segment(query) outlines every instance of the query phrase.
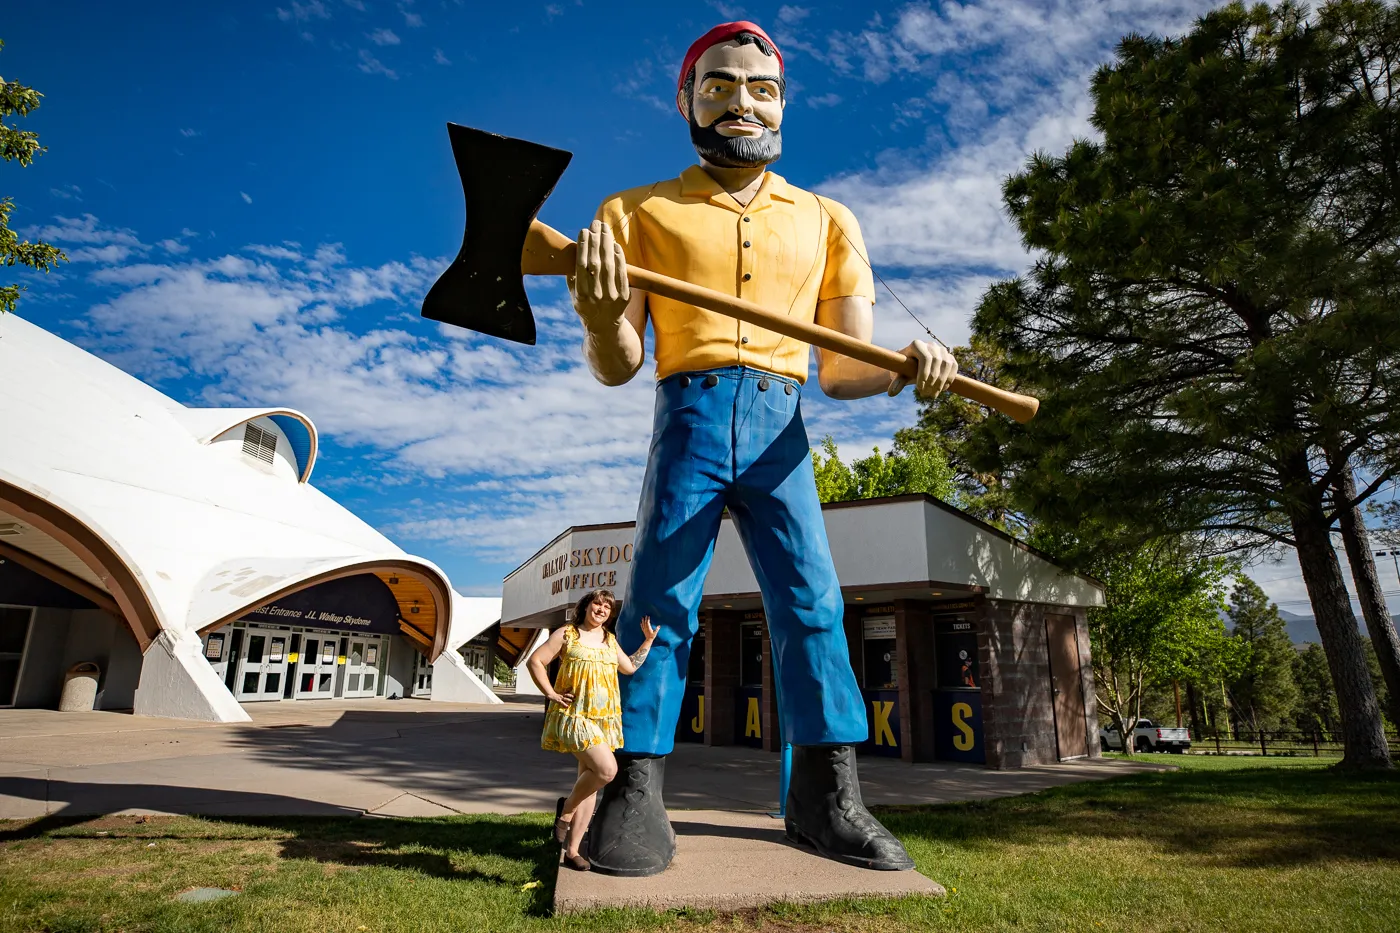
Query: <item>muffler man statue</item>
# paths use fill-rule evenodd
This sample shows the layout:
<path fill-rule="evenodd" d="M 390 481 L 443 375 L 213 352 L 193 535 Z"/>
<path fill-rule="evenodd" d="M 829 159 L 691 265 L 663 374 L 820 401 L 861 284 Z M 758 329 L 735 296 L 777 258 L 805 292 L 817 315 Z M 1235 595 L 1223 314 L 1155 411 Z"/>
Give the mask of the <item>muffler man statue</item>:
<path fill-rule="evenodd" d="M 660 629 L 647 664 L 622 682 L 624 747 L 618 753 L 619 775 L 603 790 L 591 828 L 590 857 L 594 871 L 638 877 L 663 871 L 674 855 L 675 841 L 662 798 L 665 757 L 671 752 L 703 587 L 724 509 L 733 516 L 761 589 L 770 637 L 783 736 L 795 746 L 785 832 L 829 858 L 874 869 L 905 870 L 914 866 L 901 844 L 867 812 L 861 800 L 853 746 L 867 739 L 867 719 L 843 631 L 843 600 L 826 538 L 800 404 L 809 364 L 809 345 L 707 310 L 628 288 L 627 263 L 759 303 L 766 308 L 870 341 L 874 283 L 857 222 L 845 206 L 796 187 L 765 169 L 781 155 L 785 89 L 782 55 L 763 30 L 748 21 L 718 25 L 690 46 L 679 73 L 677 103 L 701 162 L 673 178 L 620 193 L 605 200 L 589 230 L 581 231 L 571 293 L 586 330 L 585 354 L 593 375 L 608 386 L 626 383 L 641 369 L 647 318 L 654 331 L 657 386 L 653 437 L 638 512 L 633 567 L 617 629 L 625 652 L 637 650 L 644 615 Z M 828 397 L 851 399 L 902 391 L 909 379 L 849 358 L 819 350 L 818 381 Z M 926 397 L 943 391 L 957 373 L 948 351 L 917 340 L 902 352 L 919 363 L 916 390 Z"/>

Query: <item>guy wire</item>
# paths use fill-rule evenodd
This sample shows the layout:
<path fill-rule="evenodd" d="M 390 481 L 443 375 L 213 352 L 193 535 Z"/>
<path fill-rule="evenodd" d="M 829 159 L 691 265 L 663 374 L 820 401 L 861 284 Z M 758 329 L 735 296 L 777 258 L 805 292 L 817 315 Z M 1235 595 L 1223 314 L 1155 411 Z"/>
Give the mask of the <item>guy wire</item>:
<path fill-rule="evenodd" d="M 817 202 L 830 221 L 841 233 L 853 250 L 867 264 L 874 276 L 885 288 L 900 307 L 934 340 L 951 353 L 952 349 L 927 326 L 898 296 L 869 261 L 868 257 L 861 252 L 846 232 L 825 207 L 818 195 Z"/>

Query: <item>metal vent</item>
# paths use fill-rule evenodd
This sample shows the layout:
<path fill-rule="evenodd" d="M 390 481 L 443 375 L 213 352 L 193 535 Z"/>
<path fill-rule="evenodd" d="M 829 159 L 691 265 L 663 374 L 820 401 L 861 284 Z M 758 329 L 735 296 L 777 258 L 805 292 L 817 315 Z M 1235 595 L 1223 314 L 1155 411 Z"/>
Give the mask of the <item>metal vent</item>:
<path fill-rule="evenodd" d="M 245 427 L 245 431 L 243 443 L 243 453 L 269 464 L 274 464 L 277 441 L 277 434 L 260 429 L 252 423 L 247 423 Z"/>

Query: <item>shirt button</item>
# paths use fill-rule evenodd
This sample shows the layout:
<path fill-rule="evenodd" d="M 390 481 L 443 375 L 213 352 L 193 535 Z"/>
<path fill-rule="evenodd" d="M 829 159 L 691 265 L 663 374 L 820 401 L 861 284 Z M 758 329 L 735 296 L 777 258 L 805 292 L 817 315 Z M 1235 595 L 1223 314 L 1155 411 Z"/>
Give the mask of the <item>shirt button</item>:
<path fill-rule="evenodd" d="M 751 246 L 751 242 L 747 240 L 743 242 L 743 246 L 744 248 L 748 248 Z"/>
<path fill-rule="evenodd" d="M 742 218 L 743 222 L 750 222 L 751 218 L 749 216 L 745 216 Z"/>
<path fill-rule="evenodd" d="M 742 278 L 743 278 L 743 281 L 748 281 L 752 278 L 751 274 L 747 273 L 745 273 Z"/>
<path fill-rule="evenodd" d="M 705 376 L 702 385 L 707 388 L 712 388 L 718 384 L 718 377 L 714 374 L 709 374 Z"/>
<path fill-rule="evenodd" d="M 750 339 L 747 336 L 741 337 L 741 344 L 748 344 L 749 340 Z"/>
<path fill-rule="evenodd" d="M 770 385 L 769 380 L 765 377 L 758 382 L 757 387 L 759 391 L 767 391 Z"/>

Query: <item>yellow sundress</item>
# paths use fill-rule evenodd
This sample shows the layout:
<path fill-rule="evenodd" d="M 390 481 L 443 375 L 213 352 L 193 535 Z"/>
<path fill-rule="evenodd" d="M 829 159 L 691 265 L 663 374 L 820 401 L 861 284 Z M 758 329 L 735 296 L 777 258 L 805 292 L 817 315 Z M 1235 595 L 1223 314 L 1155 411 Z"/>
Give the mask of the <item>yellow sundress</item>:
<path fill-rule="evenodd" d="M 594 647 L 580 643 L 578 629 L 570 624 L 565 631 L 559 671 L 554 684 L 556 693 L 573 695 L 573 702 L 567 707 L 551 702 L 545 718 L 541 746 L 546 750 L 573 753 L 604 744 L 615 751 L 623 745 L 616 642 L 612 634 L 608 632 L 604 646 Z"/>

